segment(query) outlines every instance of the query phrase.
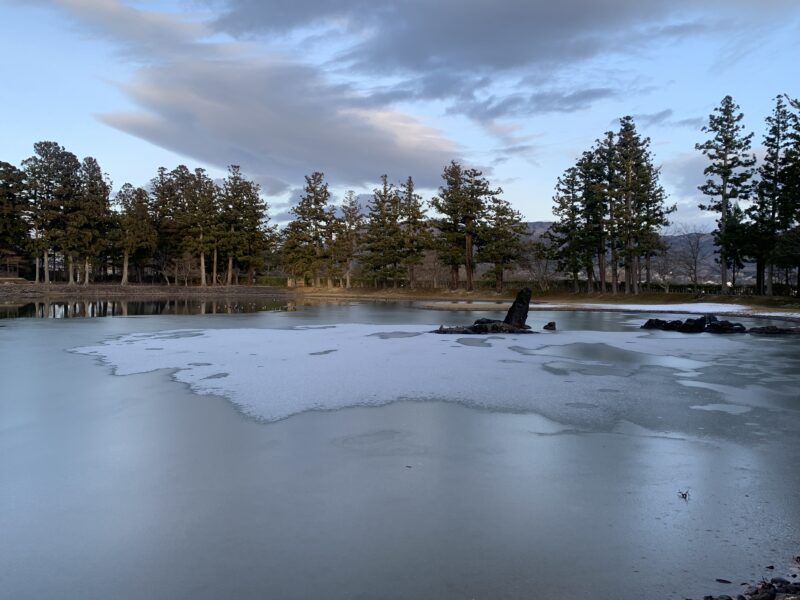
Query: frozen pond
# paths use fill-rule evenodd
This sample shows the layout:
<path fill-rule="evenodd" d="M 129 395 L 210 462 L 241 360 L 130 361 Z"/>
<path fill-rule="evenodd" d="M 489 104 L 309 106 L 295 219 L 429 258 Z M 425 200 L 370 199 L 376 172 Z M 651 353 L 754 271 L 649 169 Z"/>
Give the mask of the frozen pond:
<path fill-rule="evenodd" d="M 531 312 L 528 322 L 538 331 L 547 320 L 558 321 L 559 332 L 522 336 L 436 336 L 425 331 L 494 314 L 420 310 L 403 304 L 355 303 L 306 307 L 296 312 L 84 319 L 0 320 L 0 540 L 0 589 L 11 597 L 114 598 L 355 598 L 675 598 L 739 592 L 738 583 L 787 572 L 800 543 L 800 339 L 696 334 L 638 330 L 646 313 Z M 678 497 L 677 490 L 691 490 L 688 502 Z"/>

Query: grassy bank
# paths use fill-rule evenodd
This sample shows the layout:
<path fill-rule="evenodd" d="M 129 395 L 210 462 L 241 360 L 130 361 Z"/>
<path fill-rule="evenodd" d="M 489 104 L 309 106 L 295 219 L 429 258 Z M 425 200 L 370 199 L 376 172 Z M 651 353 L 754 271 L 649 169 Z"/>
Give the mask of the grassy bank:
<path fill-rule="evenodd" d="M 92 284 L 87 286 L 58 283 L 0 285 L 0 303 L 71 300 L 149 299 L 212 299 L 219 298 L 294 299 L 299 302 L 347 301 L 351 300 L 436 302 L 429 307 L 453 310 L 488 310 L 497 308 L 496 303 L 508 303 L 514 299 L 517 289 L 510 288 L 501 293 L 484 289 L 468 292 L 464 290 L 391 288 L 387 289 L 357 288 L 290 288 L 260 285 L 248 286 L 191 286 Z M 794 298 L 778 297 L 691 294 L 685 293 L 670 294 L 647 292 L 637 295 L 592 293 L 543 292 L 533 291 L 532 303 L 575 305 L 587 303 L 613 306 L 623 304 L 646 304 L 659 305 L 709 302 L 745 306 L 754 310 L 800 312 L 800 302 Z"/>

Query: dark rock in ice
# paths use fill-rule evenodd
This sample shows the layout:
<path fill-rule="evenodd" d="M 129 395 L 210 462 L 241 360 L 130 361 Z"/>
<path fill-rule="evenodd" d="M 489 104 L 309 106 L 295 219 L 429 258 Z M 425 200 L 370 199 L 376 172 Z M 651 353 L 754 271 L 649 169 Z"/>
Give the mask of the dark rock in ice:
<path fill-rule="evenodd" d="M 647 320 L 641 327 L 641 329 L 659 329 L 659 330 L 663 329 L 667 322 L 661 319 L 656 318 L 652 318 Z"/>
<path fill-rule="evenodd" d="M 699 333 L 703 332 L 719 334 L 747 333 L 773 335 L 800 334 L 800 327 L 778 327 L 774 325 L 755 327 L 748 329 L 742 324 L 719 319 L 713 315 L 705 315 L 697 318 L 689 318 L 684 321 L 678 320 L 666 321 L 658 318 L 648 319 L 640 328 L 645 329 L 654 329 L 668 331 L 677 331 L 685 333 Z"/>
<path fill-rule="evenodd" d="M 682 320 L 673 320 L 667 322 L 663 329 L 667 331 L 679 331 L 683 324 Z"/>
<path fill-rule="evenodd" d="M 786 328 L 770 325 L 768 326 L 764 326 L 749 328 L 748 333 L 763 334 L 773 335 L 786 334 L 800 334 L 800 328 L 798 327 Z"/>
<path fill-rule="evenodd" d="M 556 329 L 556 323 L 554 322 L 548 322 L 543 328 L 543 330 L 551 331 L 555 331 Z"/>
<path fill-rule="evenodd" d="M 700 333 L 705 331 L 707 324 L 707 320 L 706 316 L 702 316 L 694 319 L 690 318 L 686 319 L 677 330 L 685 333 Z"/>
<path fill-rule="evenodd" d="M 527 318 L 532 294 L 531 289 L 526 287 L 519 291 L 503 322 L 513 327 L 520 328 L 524 328 Z"/>
<path fill-rule="evenodd" d="M 747 329 L 740 323 L 735 323 L 725 320 L 720 320 L 708 324 L 705 331 L 711 333 L 723 334 L 742 333 L 746 333 Z"/>
<path fill-rule="evenodd" d="M 446 327 L 442 326 L 432 333 L 445 334 L 482 334 L 511 333 L 515 334 L 524 333 L 533 333 L 525 322 L 527 318 L 531 295 L 531 289 L 523 288 L 518 293 L 512 305 L 503 321 L 484 318 L 478 319 L 470 326 L 462 326 Z"/>

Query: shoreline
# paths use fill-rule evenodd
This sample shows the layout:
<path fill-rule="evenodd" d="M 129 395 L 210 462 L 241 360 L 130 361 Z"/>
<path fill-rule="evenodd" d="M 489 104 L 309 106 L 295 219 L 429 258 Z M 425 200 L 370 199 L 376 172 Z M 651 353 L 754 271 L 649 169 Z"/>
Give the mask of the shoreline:
<path fill-rule="evenodd" d="M 506 310 L 516 293 L 516 288 L 509 288 L 501 293 L 490 290 L 473 291 L 423 288 L 418 289 L 326 288 L 290 288 L 258 285 L 210 286 L 173 286 L 141 284 L 120 285 L 112 284 L 69 285 L 64 283 L 37 284 L 31 283 L 21 284 L 0 284 L 0 305 L 16 305 L 37 302 L 125 300 L 137 301 L 177 299 L 185 300 L 243 299 L 304 302 L 309 304 L 340 301 L 413 302 L 423 309 L 472 312 Z M 535 292 L 530 307 L 530 311 L 576 311 L 603 312 L 702 313 L 713 312 L 719 315 L 734 317 L 772 318 L 800 322 L 800 304 L 792 298 L 778 297 L 701 296 L 694 294 L 643 293 L 638 295 L 592 293 L 582 294 L 559 292 Z M 700 306 L 714 304 L 713 310 L 705 310 Z M 692 310 L 692 305 L 697 305 L 697 310 Z"/>

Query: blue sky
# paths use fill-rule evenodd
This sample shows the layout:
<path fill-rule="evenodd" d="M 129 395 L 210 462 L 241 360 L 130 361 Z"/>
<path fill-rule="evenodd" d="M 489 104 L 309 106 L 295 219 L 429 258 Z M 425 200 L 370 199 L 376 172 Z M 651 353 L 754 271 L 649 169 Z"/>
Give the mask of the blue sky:
<path fill-rule="evenodd" d="M 261 183 L 277 220 L 282 220 L 308 173 L 322 169 L 336 194 L 348 189 L 369 193 L 384 172 L 396 182 L 412 174 L 426 198 L 433 194 L 443 167 L 452 158 L 480 168 L 528 220 L 549 220 L 555 179 L 622 115 L 633 114 L 642 133 L 650 137 L 664 185 L 679 208 L 673 221 L 713 221 L 697 210 L 704 159 L 693 147 L 705 137 L 699 128 L 724 95 L 731 94 L 744 112 L 746 127 L 756 133 L 756 151 L 775 95 L 800 96 L 800 5 L 794 0 L 644 2 L 640 0 L 511 0 L 492 2 L 481 0 L 312 0 L 290 3 L 279 0 L 192 0 L 159 2 L 108 0 L 0 0 L 0 51 L 5 58 L 0 160 L 20 164 L 38 140 L 56 140 L 80 157 L 94 155 L 118 188 L 123 182 L 145 185 L 159 166 L 201 166 L 220 177 L 228 164 L 238 164 Z"/>

